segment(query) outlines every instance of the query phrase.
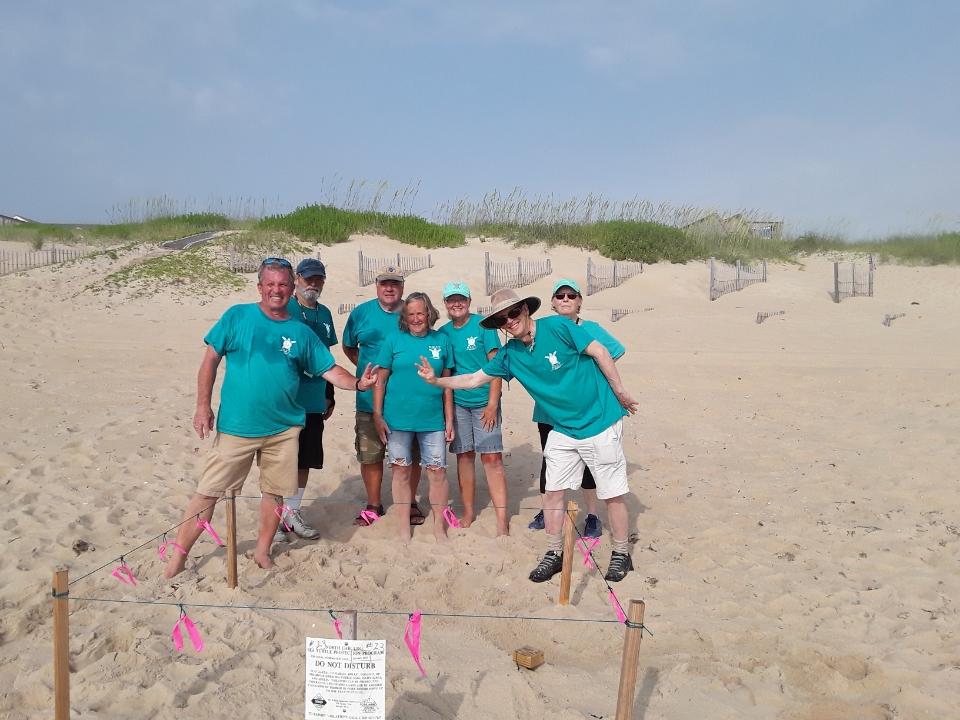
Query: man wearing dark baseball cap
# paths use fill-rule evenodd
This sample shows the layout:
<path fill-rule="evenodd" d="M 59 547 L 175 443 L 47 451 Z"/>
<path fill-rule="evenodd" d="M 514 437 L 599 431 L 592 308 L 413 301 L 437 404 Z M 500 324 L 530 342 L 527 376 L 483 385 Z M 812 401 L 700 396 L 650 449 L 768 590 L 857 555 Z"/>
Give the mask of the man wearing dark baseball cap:
<path fill-rule="evenodd" d="M 280 524 L 274 536 L 274 542 L 288 542 L 295 536 L 311 540 L 319 537 L 319 532 L 303 519 L 300 509 L 310 469 L 322 469 L 324 457 L 322 440 L 325 422 L 334 410 L 334 387 L 322 378 L 303 375 L 301 379 L 296 401 L 306 410 L 306 420 L 299 437 L 298 468 L 298 491 L 296 495 L 284 498 L 284 502 L 293 512 L 284 519 L 291 532 L 286 531 L 284 522 Z M 338 342 L 330 310 L 318 301 L 326 279 L 325 265 L 317 258 L 305 258 L 296 266 L 295 283 L 295 293 L 288 303 L 288 312 L 291 318 L 308 325 L 327 348 L 334 347 Z"/>

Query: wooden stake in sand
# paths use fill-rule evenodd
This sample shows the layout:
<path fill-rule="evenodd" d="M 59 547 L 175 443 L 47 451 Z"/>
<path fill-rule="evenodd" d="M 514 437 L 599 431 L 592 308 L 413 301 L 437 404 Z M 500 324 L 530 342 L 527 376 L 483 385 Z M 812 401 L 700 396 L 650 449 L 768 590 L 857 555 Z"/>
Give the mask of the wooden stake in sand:
<path fill-rule="evenodd" d="M 615 720 L 630 720 L 633 716 L 633 707 L 636 685 L 639 653 L 642 636 L 642 626 L 645 608 L 645 602 L 631 599 L 627 613 L 627 625 L 625 635 L 616 713 Z"/>
<path fill-rule="evenodd" d="M 567 510 L 564 517 L 563 530 L 564 541 L 563 548 L 563 556 L 560 587 L 559 604 L 566 607 L 569 603 L 573 557 L 575 550 L 575 524 L 579 507 L 575 501 L 568 501 Z"/>
<path fill-rule="evenodd" d="M 70 711 L 69 664 L 69 639 L 68 570 L 60 566 L 53 574 L 53 593 L 54 661 L 55 715 L 55 720 L 69 720 Z"/>
<path fill-rule="evenodd" d="M 232 589 L 237 587 L 238 583 L 237 574 L 237 546 L 236 523 L 236 493 L 233 489 L 226 492 L 227 540 L 227 586 Z"/>
<path fill-rule="evenodd" d="M 358 624 L 358 613 L 354 610 L 341 612 L 341 616 L 343 619 L 344 639 L 351 640 L 357 640 Z"/>

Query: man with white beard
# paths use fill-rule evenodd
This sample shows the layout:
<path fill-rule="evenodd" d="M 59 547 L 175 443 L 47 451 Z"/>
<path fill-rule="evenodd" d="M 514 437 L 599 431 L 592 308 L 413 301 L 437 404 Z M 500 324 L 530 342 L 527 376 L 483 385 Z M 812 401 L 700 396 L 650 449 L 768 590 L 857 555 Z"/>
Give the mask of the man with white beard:
<path fill-rule="evenodd" d="M 299 438 L 298 469 L 298 493 L 294 496 L 284 498 L 284 502 L 292 511 L 285 519 L 292 532 L 287 534 L 283 523 L 278 527 L 273 542 L 289 542 L 294 534 L 305 539 L 317 539 L 320 533 L 303 519 L 300 508 L 311 468 L 322 469 L 324 457 L 322 441 L 325 421 L 331 416 L 335 405 L 333 386 L 321 377 L 314 377 L 303 375 L 296 401 L 306 410 L 306 422 Z M 310 327 L 328 349 L 338 343 L 330 309 L 318 302 L 326 277 L 325 266 L 319 259 L 306 258 L 297 265 L 295 279 L 295 293 L 288 303 L 288 313 L 292 319 L 300 321 Z"/>

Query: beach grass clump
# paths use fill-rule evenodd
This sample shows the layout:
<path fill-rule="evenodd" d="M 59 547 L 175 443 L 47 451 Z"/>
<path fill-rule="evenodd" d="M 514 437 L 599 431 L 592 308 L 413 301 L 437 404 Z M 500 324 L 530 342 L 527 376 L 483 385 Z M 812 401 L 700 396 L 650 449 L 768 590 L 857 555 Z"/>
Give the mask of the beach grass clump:
<path fill-rule="evenodd" d="M 289 214 L 272 216 L 262 219 L 257 225 L 257 229 L 283 231 L 302 239 L 329 245 L 348 241 L 351 234 L 366 233 L 382 234 L 398 241 L 426 248 L 458 246 L 464 244 L 464 235 L 461 230 L 432 223 L 412 215 L 393 215 L 372 211 L 346 210 L 327 205 L 315 205 L 301 206 Z"/>
<path fill-rule="evenodd" d="M 188 286 L 190 291 L 208 295 L 216 292 L 237 290 L 245 286 L 245 280 L 213 260 L 204 248 L 195 248 L 182 251 L 172 252 L 129 265 L 107 276 L 102 285 L 111 290 L 130 288 L 138 295 L 153 294 L 165 289 Z"/>

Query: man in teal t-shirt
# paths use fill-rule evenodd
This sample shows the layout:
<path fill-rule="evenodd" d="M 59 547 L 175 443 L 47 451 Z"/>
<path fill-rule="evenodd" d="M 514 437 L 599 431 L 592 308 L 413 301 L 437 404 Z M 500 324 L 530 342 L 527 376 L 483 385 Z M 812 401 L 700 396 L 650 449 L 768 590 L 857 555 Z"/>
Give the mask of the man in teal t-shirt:
<path fill-rule="evenodd" d="M 396 266 L 388 266 L 379 270 L 376 279 L 376 298 L 360 304 L 350 313 L 343 334 L 343 347 L 345 355 L 357 366 L 358 372 L 368 364 L 375 362 L 385 338 L 398 331 L 399 311 L 402 307 L 404 277 Z M 385 445 L 380 439 L 373 421 L 372 392 L 357 393 L 356 404 L 355 447 L 366 494 L 366 509 L 354 521 L 355 525 L 366 526 L 372 523 L 374 514 L 378 517 L 384 514 L 381 499 Z M 411 510 L 411 523 L 421 525 L 425 519 L 415 500 L 420 474 L 419 458 L 415 456 L 411 480 L 414 501 Z"/>
<path fill-rule="evenodd" d="M 335 404 L 333 386 L 320 376 L 302 375 L 297 400 L 306 412 L 306 420 L 299 436 L 298 465 L 298 489 L 296 494 L 283 499 L 290 511 L 285 522 L 279 526 L 273 542 L 289 542 L 294 535 L 307 539 L 316 539 L 321 534 L 303 519 L 300 509 L 311 468 L 322 469 L 324 460 L 323 437 L 325 422 L 331 415 Z M 286 308 L 291 318 L 302 322 L 312 329 L 325 347 L 330 348 L 338 343 L 331 312 L 326 306 L 318 302 L 325 283 L 326 271 L 324 264 L 316 258 L 305 258 L 296 266 L 295 291 Z"/>
<path fill-rule="evenodd" d="M 497 518 L 497 535 L 509 535 L 506 480 L 502 456 L 503 448 L 500 405 L 502 381 L 497 377 L 486 387 L 453 391 L 455 436 L 449 450 L 457 455 L 458 481 L 464 508 L 461 524 L 468 528 L 475 518 L 475 458 L 479 451 Z M 470 312 L 471 296 L 469 287 L 460 280 L 446 283 L 443 289 L 443 298 L 450 321 L 439 329 L 450 338 L 454 359 L 454 375 L 466 375 L 481 369 L 499 350 L 501 345 L 497 332 L 480 326 L 480 317 Z"/>
<path fill-rule="evenodd" d="M 580 327 L 560 316 L 533 321 L 532 315 L 541 306 L 538 297 L 521 298 L 511 288 L 494 292 L 491 312 L 480 322 L 484 327 L 503 328 L 512 338 L 486 366 L 471 374 L 438 379 L 429 364 L 422 362 L 417 371 L 426 382 L 455 390 L 482 386 L 495 377 L 509 380 L 516 377 L 554 424 L 543 453 L 547 460 L 547 488 L 544 505 L 548 550 L 529 577 L 532 582 L 544 582 L 562 569 L 562 529 L 564 490 L 580 487 L 584 465 L 589 466 L 596 481 L 598 498 L 605 500 L 611 527 L 613 549 L 605 580 L 615 582 L 623 579 L 632 568 L 628 540 L 628 516 L 624 497 L 629 490 L 622 441 L 622 416 L 636 412 L 637 404 L 624 387 L 609 351 Z"/>
<path fill-rule="evenodd" d="M 181 550 L 173 549 L 163 573 L 169 579 L 183 570 L 188 552 L 203 530 L 200 520 L 210 521 L 216 501 L 227 491 L 239 492 L 255 458 L 259 458 L 261 495 L 255 560 L 261 568 L 271 568 L 270 546 L 280 520 L 283 497 L 296 491 L 298 438 L 306 413 L 297 400 L 302 373 L 319 376 L 345 390 L 366 390 L 376 384 L 376 370 L 368 366 L 359 379 L 335 363 L 333 357 L 308 326 L 289 317 L 288 304 L 294 288 L 293 268 L 285 258 L 266 258 L 258 270 L 259 303 L 231 306 L 203 339 L 207 345 L 198 375 L 196 408 L 193 425 L 201 440 L 217 429 L 208 462 L 195 494 L 190 500 L 175 540 Z M 220 362 L 226 356 L 227 367 L 220 395 L 219 416 L 215 418 L 212 408 L 212 392 Z"/>

